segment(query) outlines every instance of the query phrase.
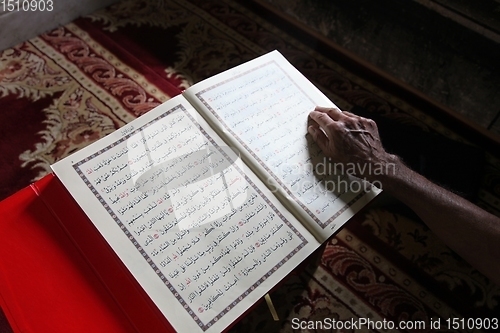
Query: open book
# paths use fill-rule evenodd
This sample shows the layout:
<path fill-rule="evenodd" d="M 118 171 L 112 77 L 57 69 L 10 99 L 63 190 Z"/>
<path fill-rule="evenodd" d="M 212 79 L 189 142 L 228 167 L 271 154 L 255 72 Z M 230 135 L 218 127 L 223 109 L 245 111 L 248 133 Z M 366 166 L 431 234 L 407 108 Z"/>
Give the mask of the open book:
<path fill-rule="evenodd" d="M 53 170 L 141 286 L 176 330 L 186 332 L 220 332 L 230 325 L 333 234 L 354 214 L 380 192 L 368 183 L 358 181 L 355 187 L 348 176 L 329 176 L 329 165 L 307 135 L 308 114 L 316 105 L 335 106 L 279 53 L 275 51 L 201 82 L 106 137 L 53 165 Z"/>

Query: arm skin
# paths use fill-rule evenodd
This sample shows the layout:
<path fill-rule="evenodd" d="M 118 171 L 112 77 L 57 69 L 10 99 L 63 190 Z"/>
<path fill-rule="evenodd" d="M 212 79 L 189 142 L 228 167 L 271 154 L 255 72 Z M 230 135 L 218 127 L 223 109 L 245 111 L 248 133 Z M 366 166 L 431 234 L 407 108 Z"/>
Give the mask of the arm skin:
<path fill-rule="evenodd" d="M 434 233 L 439 237 L 452 249 L 494 282 L 500 286 L 500 218 L 496 217 L 457 195 L 446 190 L 428 180 L 424 177 L 408 168 L 398 157 L 387 153 L 382 146 L 375 122 L 337 109 L 318 107 L 310 113 L 311 123 L 308 130 L 325 155 L 343 163 L 354 163 L 391 166 L 383 170 L 390 171 L 381 175 L 359 174 L 355 175 L 370 181 L 379 181 L 385 191 L 401 201 L 413 210 Z M 368 168 L 361 168 L 358 170 L 368 170 Z"/>

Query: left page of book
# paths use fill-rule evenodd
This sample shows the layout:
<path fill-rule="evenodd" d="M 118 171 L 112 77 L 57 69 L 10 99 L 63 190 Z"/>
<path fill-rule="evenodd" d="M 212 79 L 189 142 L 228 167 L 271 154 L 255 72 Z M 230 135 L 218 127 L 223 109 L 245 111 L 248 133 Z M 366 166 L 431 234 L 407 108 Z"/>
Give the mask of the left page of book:
<path fill-rule="evenodd" d="M 113 133 L 51 166 L 55 173 L 130 271 L 176 330 L 188 332 L 218 332 L 230 325 L 319 246 L 318 242 L 280 203 L 267 188 L 244 164 L 238 155 L 222 141 L 183 96 L 177 96 Z"/>

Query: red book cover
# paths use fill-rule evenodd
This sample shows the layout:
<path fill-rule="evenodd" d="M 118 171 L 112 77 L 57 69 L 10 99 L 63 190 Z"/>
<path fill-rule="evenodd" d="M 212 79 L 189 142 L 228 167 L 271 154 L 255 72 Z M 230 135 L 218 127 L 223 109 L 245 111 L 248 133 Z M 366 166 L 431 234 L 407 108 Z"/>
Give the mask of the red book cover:
<path fill-rule="evenodd" d="M 0 267 L 0 304 L 15 332 L 174 332 L 173 329 L 121 262 L 59 181 L 53 175 L 49 175 L 13 195 L 0 203 L 0 231 L 2 238 L 0 245 L 0 254 L 2 261 Z"/>

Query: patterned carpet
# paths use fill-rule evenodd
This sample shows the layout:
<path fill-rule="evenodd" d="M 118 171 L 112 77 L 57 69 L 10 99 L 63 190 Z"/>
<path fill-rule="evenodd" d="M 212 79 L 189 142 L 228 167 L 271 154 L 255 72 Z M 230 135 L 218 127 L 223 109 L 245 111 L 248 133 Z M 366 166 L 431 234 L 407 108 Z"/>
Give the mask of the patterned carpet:
<path fill-rule="evenodd" d="M 354 62 L 340 58 L 310 37 L 291 35 L 272 14 L 263 10 L 253 11 L 243 5 L 244 1 L 188 0 L 148 1 L 131 0 L 122 2 L 32 39 L 0 53 L 0 150 L 0 198 L 4 198 L 50 172 L 49 165 L 100 138 L 179 93 L 191 84 L 274 49 L 278 50 L 342 109 L 359 109 L 409 128 L 424 136 L 447 138 L 478 151 L 476 136 L 445 126 L 436 115 L 375 77 Z M 430 331 L 428 322 L 441 318 L 442 329 L 447 318 L 499 318 L 500 288 L 489 281 L 445 246 L 416 218 L 397 203 L 387 198 L 387 204 L 380 200 L 349 222 L 343 230 L 326 244 L 320 266 L 310 265 L 299 270 L 271 293 L 281 321 L 273 321 L 265 303 L 261 303 L 231 329 L 235 332 L 294 332 L 294 318 L 308 320 L 365 318 L 398 322 L 424 320 L 427 324 L 426 329 L 400 331 Z M 499 152 L 488 147 L 479 154 L 484 157 L 484 171 L 480 176 L 477 204 L 500 215 L 500 160 L 495 156 Z M 458 171 L 466 167 L 459 163 L 452 167 Z M 367 332 L 365 328 L 350 331 Z M 453 330 L 467 333 L 472 330 Z M 413 150 L 405 151 L 411 157 Z"/>

